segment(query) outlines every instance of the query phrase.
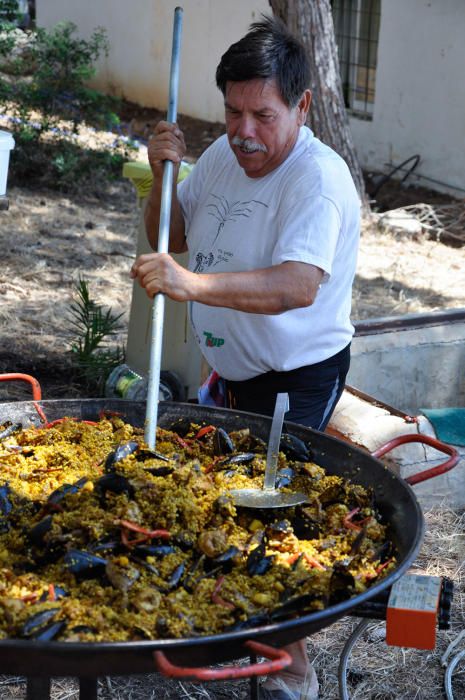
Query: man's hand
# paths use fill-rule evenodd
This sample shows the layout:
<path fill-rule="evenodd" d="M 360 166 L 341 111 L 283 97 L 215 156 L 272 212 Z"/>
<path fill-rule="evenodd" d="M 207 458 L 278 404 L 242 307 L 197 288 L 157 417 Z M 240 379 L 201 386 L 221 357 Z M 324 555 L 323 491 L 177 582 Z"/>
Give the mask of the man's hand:
<path fill-rule="evenodd" d="M 176 301 L 187 301 L 193 297 L 197 276 L 180 265 L 168 254 L 162 253 L 140 255 L 131 268 L 131 277 L 138 279 L 140 285 L 144 288 L 151 299 L 159 292 L 166 294 L 170 298 Z"/>
<path fill-rule="evenodd" d="M 179 129 L 178 125 L 164 121 L 160 121 L 156 126 L 153 134 L 149 137 L 148 150 L 148 159 L 155 178 L 161 179 L 163 174 L 163 161 L 169 160 L 173 162 L 175 166 L 175 183 L 176 181 L 180 163 L 186 152 L 186 147 L 183 132 Z"/>

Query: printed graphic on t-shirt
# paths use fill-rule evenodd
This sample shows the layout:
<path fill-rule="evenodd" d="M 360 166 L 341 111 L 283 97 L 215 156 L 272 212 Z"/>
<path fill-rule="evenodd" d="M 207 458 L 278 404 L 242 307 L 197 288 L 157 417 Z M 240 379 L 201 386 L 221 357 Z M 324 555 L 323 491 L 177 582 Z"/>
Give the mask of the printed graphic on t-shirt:
<path fill-rule="evenodd" d="M 258 200 L 236 201 L 229 202 L 225 197 L 210 193 L 210 197 L 214 199 L 206 206 L 209 215 L 215 218 L 218 224 L 215 230 L 213 239 L 210 244 L 211 248 L 208 252 L 198 251 L 195 257 L 195 266 L 193 271 L 197 273 L 201 273 L 221 262 L 228 263 L 234 254 L 224 249 L 217 249 L 213 254 L 213 249 L 223 231 L 224 227 L 227 222 L 236 222 L 241 218 L 248 218 L 252 216 L 257 206 L 268 208 L 268 205 Z"/>
<path fill-rule="evenodd" d="M 215 337 L 212 333 L 205 331 L 203 331 L 203 335 L 206 336 L 205 341 L 205 345 L 208 347 L 220 347 L 225 344 L 223 343 L 225 342 L 224 338 L 219 337 Z"/>

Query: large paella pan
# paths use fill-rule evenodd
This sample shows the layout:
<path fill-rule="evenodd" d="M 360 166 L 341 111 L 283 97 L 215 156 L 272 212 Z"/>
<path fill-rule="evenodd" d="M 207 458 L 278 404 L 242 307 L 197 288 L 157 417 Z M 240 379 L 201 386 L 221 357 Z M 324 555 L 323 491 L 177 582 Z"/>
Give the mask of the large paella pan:
<path fill-rule="evenodd" d="M 223 661 L 247 654 L 246 641 L 252 639 L 277 646 L 281 646 L 322 628 L 386 589 L 404 573 L 414 559 L 421 543 L 423 522 L 420 508 L 409 485 L 387 469 L 371 455 L 324 434 L 289 423 L 286 431 L 308 446 L 312 454 L 312 460 L 330 475 L 340 476 L 373 492 L 376 507 L 396 553 L 394 566 L 390 566 L 385 576 L 376 580 L 369 589 L 321 609 L 295 611 L 291 619 L 256 619 L 251 625 L 227 629 L 218 633 L 180 638 L 116 642 L 40 641 L 5 639 L 0 642 L 3 671 L 33 675 L 93 675 L 148 672 L 154 669 L 153 652 L 162 651 L 174 662 L 195 665 Z M 257 438 L 266 441 L 271 420 L 261 416 L 184 404 L 161 403 L 160 408 L 160 426 L 170 426 L 181 419 L 200 425 L 216 426 L 229 433 L 247 428 Z M 133 426 L 144 426 L 145 405 L 139 403 L 90 399 L 79 401 L 45 401 L 40 404 L 48 423 L 68 415 L 83 420 L 96 420 L 103 411 L 116 412 Z M 42 424 L 35 402 L 19 402 L 0 406 L 0 421 L 22 422 L 23 426 Z"/>

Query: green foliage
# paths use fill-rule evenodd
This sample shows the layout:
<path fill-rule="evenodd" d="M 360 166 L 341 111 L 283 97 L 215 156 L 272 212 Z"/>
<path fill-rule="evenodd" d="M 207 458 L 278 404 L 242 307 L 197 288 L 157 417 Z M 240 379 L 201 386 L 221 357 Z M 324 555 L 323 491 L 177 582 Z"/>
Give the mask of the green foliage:
<path fill-rule="evenodd" d="M 19 20 L 20 14 L 18 4 L 18 0 L 0 0 L 0 31 L 5 29 L 8 30 L 11 24 L 13 24 Z"/>
<path fill-rule="evenodd" d="M 117 112 L 120 101 L 90 88 L 85 83 L 95 75 L 95 62 L 108 52 L 108 43 L 104 29 L 98 27 L 87 41 L 76 36 L 76 26 L 68 21 L 60 23 L 50 30 L 39 28 L 32 32 L 23 32 L 4 20 L 5 30 L 0 35 L 0 63 L 3 71 L 0 75 L 0 109 L 12 117 L 9 127 L 15 139 L 15 147 L 10 156 L 10 184 L 45 186 L 64 191 L 70 191 L 94 184 L 101 187 L 106 180 L 121 175 L 121 164 L 130 157 L 132 145 L 116 137 L 111 145 L 96 148 L 80 147 L 77 138 L 83 126 L 110 131 L 119 125 Z M 0 0 L 0 18 L 6 4 L 16 0 Z"/>
<path fill-rule="evenodd" d="M 76 340 L 71 343 L 71 352 L 78 377 L 90 395 L 102 395 L 106 380 L 113 368 L 124 362 L 124 353 L 121 347 L 109 348 L 109 341 L 120 329 L 120 321 L 122 314 L 115 316 L 110 308 L 105 310 L 90 297 L 88 283 L 80 278 L 77 288 L 77 299 L 71 304 L 69 321 L 76 335 Z"/>

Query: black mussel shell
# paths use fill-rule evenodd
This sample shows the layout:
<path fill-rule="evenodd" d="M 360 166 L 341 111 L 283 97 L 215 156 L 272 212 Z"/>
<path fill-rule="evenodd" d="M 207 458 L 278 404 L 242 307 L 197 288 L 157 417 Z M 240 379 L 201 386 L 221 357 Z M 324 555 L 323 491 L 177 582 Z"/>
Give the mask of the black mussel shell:
<path fill-rule="evenodd" d="M 330 604 L 336 604 L 348 599 L 355 593 L 354 583 L 354 579 L 352 575 L 343 564 L 335 563 L 330 580 Z"/>
<path fill-rule="evenodd" d="M 123 548 L 120 540 L 113 537 L 106 537 L 94 542 L 88 546 L 88 551 L 94 554 L 115 554 L 123 550 Z"/>
<path fill-rule="evenodd" d="M 173 473 L 174 469 L 173 467 L 169 466 L 161 466 L 159 467 L 145 468 L 145 472 L 149 473 L 154 476 L 157 476 L 162 477 L 167 476 Z"/>
<path fill-rule="evenodd" d="M 88 481 L 87 477 L 83 477 L 73 484 L 66 484 L 66 483 L 59 487 L 48 496 L 47 503 L 50 504 L 59 504 L 66 495 L 77 493 Z"/>
<path fill-rule="evenodd" d="M 189 419 L 185 418 L 179 418 L 174 421 L 168 426 L 168 430 L 174 432 L 181 437 L 186 437 L 191 430 L 191 423 Z"/>
<path fill-rule="evenodd" d="M 169 554 L 175 553 L 177 551 L 176 548 L 171 545 L 138 545 L 133 550 L 136 555 L 141 557 L 145 557 L 152 556 L 157 558 L 161 558 Z"/>
<path fill-rule="evenodd" d="M 156 459 L 165 462 L 171 462 L 172 459 L 158 452 L 146 449 L 143 449 L 138 452 L 135 459 L 139 462 L 151 459 Z"/>
<path fill-rule="evenodd" d="M 0 486 L 0 513 L 2 516 L 6 516 L 10 514 L 13 507 L 10 499 L 11 491 L 8 482 Z"/>
<path fill-rule="evenodd" d="M 263 538 L 261 543 L 249 553 L 246 563 L 247 572 L 252 576 L 265 574 L 269 570 L 272 565 L 274 557 L 272 556 L 265 556 L 265 541 Z"/>
<path fill-rule="evenodd" d="M 360 549 L 362 543 L 366 536 L 366 529 L 362 528 L 355 538 L 353 542 L 352 543 L 350 551 L 350 555 L 354 555 L 358 553 Z"/>
<path fill-rule="evenodd" d="M 104 575 L 107 562 L 107 560 L 101 557 L 95 555 L 89 552 L 75 549 L 71 549 L 63 556 L 63 561 L 66 568 L 77 577 L 82 578 L 98 578 Z"/>
<path fill-rule="evenodd" d="M 169 578 L 167 582 L 167 586 L 166 591 L 171 591 L 179 587 L 185 572 L 185 564 L 181 563 L 174 569 Z"/>
<path fill-rule="evenodd" d="M 223 459 L 219 460 L 217 464 L 218 468 L 226 466 L 243 464 L 247 464 L 251 462 L 257 455 L 251 452 L 243 452 L 241 453 L 231 454 Z"/>
<path fill-rule="evenodd" d="M 138 443 L 135 441 L 130 441 L 126 443 L 118 446 L 114 451 L 110 453 L 106 459 L 104 467 L 105 471 L 108 472 L 114 470 L 115 464 L 137 451 L 139 447 Z"/>
<path fill-rule="evenodd" d="M 213 558 L 207 558 L 204 563 L 205 571 L 220 570 L 226 574 L 231 572 L 236 560 L 240 554 L 240 550 L 234 546 L 230 546 L 225 552 Z"/>
<path fill-rule="evenodd" d="M 265 625 L 270 623 L 270 616 L 266 613 L 262 613 L 250 617 L 245 620 L 240 620 L 225 628 L 226 632 L 238 631 L 258 627 Z"/>
<path fill-rule="evenodd" d="M 292 533 L 293 529 L 290 521 L 286 519 L 276 520 L 270 523 L 266 526 L 266 530 L 267 534 L 279 534 Z"/>
<path fill-rule="evenodd" d="M 377 549 L 372 557 L 372 561 L 380 561 L 380 563 L 384 563 L 390 558 L 394 555 L 395 551 L 394 544 L 389 540 L 385 542 Z"/>
<path fill-rule="evenodd" d="M 218 427 L 214 433 L 213 442 L 213 451 L 216 456 L 229 454 L 234 451 L 235 447 L 233 442 L 226 431 L 222 428 Z"/>
<path fill-rule="evenodd" d="M 20 635 L 23 637 L 30 637 L 36 634 L 37 631 L 43 628 L 43 626 L 51 622 L 52 620 L 61 609 L 57 607 L 55 608 L 50 608 L 37 612 L 27 619 L 20 631 Z"/>
<path fill-rule="evenodd" d="M 304 594 L 289 599 L 271 612 L 270 617 L 273 621 L 278 621 L 286 619 L 296 615 L 300 615 L 316 601 L 321 600 L 321 596 L 314 594 Z"/>
<path fill-rule="evenodd" d="M 135 490 L 129 480 L 124 476 L 115 472 L 109 472 L 98 479 L 95 483 L 95 487 L 97 492 L 100 496 L 104 497 L 107 492 L 118 494 L 126 494 L 129 499 L 133 499 L 135 494 Z"/>
<path fill-rule="evenodd" d="M 312 455 L 307 445 L 300 439 L 294 435 L 287 433 L 283 433 L 281 437 L 279 448 L 281 452 L 285 454 L 287 458 L 293 461 L 307 462 L 312 460 Z"/>
<path fill-rule="evenodd" d="M 53 621 L 36 630 L 36 631 L 28 637 L 37 641 L 50 641 L 56 638 L 65 628 L 67 624 L 66 620 L 59 620 L 53 623 Z"/>
<path fill-rule="evenodd" d="M 319 523 L 307 517 L 297 514 L 292 520 L 292 526 L 295 534 L 299 539 L 306 540 L 318 539 L 320 535 L 320 528 Z"/>
<path fill-rule="evenodd" d="M 47 515 L 38 522 L 28 533 L 28 537 L 31 543 L 39 547 L 44 546 L 44 539 L 45 535 L 49 532 L 52 526 L 53 520 L 53 515 Z"/>
<path fill-rule="evenodd" d="M 290 467 L 284 467 L 286 468 L 278 469 L 276 475 L 275 488 L 281 488 L 286 487 L 290 485 L 295 474 L 294 470 Z"/>

